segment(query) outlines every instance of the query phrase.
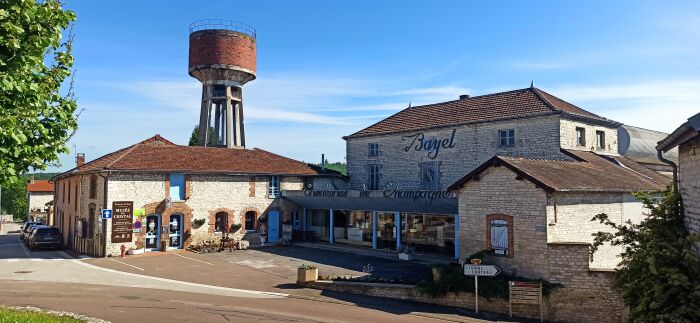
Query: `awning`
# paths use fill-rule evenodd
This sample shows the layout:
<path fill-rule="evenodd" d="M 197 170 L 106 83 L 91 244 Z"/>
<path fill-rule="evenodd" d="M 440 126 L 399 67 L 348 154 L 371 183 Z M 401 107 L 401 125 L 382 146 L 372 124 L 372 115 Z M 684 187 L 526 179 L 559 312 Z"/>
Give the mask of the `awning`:
<path fill-rule="evenodd" d="M 391 212 L 401 212 L 447 214 L 457 214 L 458 210 L 457 198 L 454 193 L 443 191 L 283 191 L 282 196 L 299 207 L 311 209 L 357 210 Z"/>

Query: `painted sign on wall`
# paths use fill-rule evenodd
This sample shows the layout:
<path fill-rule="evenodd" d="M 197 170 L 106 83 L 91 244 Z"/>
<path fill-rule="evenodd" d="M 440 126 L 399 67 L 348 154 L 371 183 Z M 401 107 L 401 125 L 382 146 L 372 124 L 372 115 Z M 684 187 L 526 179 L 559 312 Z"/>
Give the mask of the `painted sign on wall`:
<path fill-rule="evenodd" d="M 114 201 L 112 205 L 112 209 L 113 213 L 112 218 L 111 243 L 118 243 L 131 242 L 133 233 L 133 201 Z"/>
<path fill-rule="evenodd" d="M 427 151 L 429 159 L 435 159 L 438 155 L 440 150 L 454 148 L 456 145 L 454 141 L 456 129 L 453 129 L 449 138 L 426 138 L 425 133 L 420 133 L 413 135 L 401 137 L 402 141 L 410 141 L 411 143 L 403 149 L 407 153 L 412 149 L 416 151 Z"/>

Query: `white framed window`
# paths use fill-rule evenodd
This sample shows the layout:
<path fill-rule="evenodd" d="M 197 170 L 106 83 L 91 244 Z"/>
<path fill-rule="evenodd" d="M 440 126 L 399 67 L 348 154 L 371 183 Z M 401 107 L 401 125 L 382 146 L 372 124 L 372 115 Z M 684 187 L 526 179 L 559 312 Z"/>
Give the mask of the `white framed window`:
<path fill-rule="evenodd" d="M 605 148 L 605 132 L 603 131 L 596 131 L 596 146 L 599 148 Z"/>
<path fill-rule="evenodd" d="M 379 144 L 377 143 L 369 143 L 368 146 L 368 156 L 370 157 L 374 157 L 379 156 Z"/>
<path fill-rule="evenodd" d="M 576 127 L 576 142 L 578 146 L 584 146 L 586 145 L 585 130 L 585 129 L 580 127 Z"/>
<path fill-rule="evenodd" d="M 279 196 L 280 190 L 280 183 L 279 176 L 275 175 L 271 176 L 270 175 L 268 186 L 268 197 L 271 198 L 275 198 Z"/>
<path fill-rule="evenodd" d="M 502 147 L 510 147 L 515 145 L 515 130 L 513 129 L 503 129 L 498 131 L 499 135 L 499 146 Z"/>
<path fill-rule="evenodd" d="M 369 165 L 368 166 L 369 170 L 368 183 L 368 189 L 371 190 L 378 190 L 379 188 L 381 173 L 380 165 L 376 164 L 371 164 Z"/>

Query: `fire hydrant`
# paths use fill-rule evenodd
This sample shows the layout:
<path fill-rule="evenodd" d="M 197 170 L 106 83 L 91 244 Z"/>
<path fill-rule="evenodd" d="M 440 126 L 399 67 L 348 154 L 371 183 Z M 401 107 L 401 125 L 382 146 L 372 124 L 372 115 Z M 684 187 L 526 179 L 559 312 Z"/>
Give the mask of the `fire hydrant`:
<path fill-rule="evenodd" d="M 124 257 L 125 255 L 126 247 L 123 243 L 120 248 L 121 252 L 121 256 L 119 257 Z"/>

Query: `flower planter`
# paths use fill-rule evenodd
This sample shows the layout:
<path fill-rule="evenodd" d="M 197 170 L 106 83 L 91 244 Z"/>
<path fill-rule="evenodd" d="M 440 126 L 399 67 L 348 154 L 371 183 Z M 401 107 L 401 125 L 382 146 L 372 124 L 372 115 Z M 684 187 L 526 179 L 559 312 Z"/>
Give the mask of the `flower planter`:
<path fill-rule="evenodd" d="M 299 268 L 298 271 L 298 277 L 297 282 L 313 282 L 318 280 L 318 268 L 306 269 Z"/>
<path fill-rule="evenodd" d="M 145 248 L 140 248 L 142 249 L 129 249 L 127 252 L 128 255 L 136 255 L 143 254 L 145 252 Z"/>
<path fill-rule="evenodd" d="M 401 260 L 408 261 L 413 260 L 413 256 L 412 254 L 404 253 L 399 253 L 399 259 Z"/>

